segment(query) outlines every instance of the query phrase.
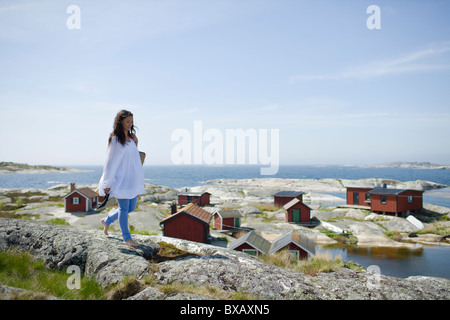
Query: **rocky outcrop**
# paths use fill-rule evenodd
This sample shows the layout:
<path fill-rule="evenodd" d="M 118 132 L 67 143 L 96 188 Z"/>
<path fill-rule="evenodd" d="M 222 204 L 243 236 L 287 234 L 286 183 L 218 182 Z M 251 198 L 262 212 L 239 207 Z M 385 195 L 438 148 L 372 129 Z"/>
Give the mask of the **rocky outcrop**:
<path fill-rule="evenodd" d="M 261 198 L 261 190 L 271 191 L 263 194 L 271 199 L 274 193 L 283 190 L 301 190 L 307 192 L 341 192 L 346 190 L 346 187 L 372 187 L 381 186 L 385 184 L 390 188 L 425 190 L 430 190 L 448 187 L 445 185 L 428 181 L 417 180 L 415 181 L 401 181 L 388 179 L 372 178 L 355 180 L 345 179 L 294 179 L 272 178 L 255 178 L 251 179 L 217 179 L 206 181 L 204 186 L 195 187 L 195 191 L 203 191 L 209 188 L 220 188 L 223 190 L 232 190 L 239 193 L 242 190 L 247 190 L 260 189 L 254 192 Z"/>
<path fill-rule="evenodd" d="M 46 262 L 50 268 L 63 268 L 74 264 L 78 265 L 85 274 L 93 276 L 103 286 L 122 281 L 127 275 L 134 275 L 138 278 L 145 275 L 150 275 L 155 279 L 152 287 L 144 288 L 130 299 L 166 299 L 168 294 L 162 294 L 157 286 L 167 283 L 187 283 L 199 286 L 208 286 L 231 292 L 243 292 L 262 299 L 441 299 L 446 300 L 450 299 L 450 280 L 428 277 L 413 277 L 402 279 L 380 275 L 365 271 L 358 271 L 342 268 L 336 272 L 322 273 L 312 276 L 267 264 L 257 259 L 242 253 L 208 245 L 172 238 L 157 236 L 133 236 L 142 245 L 135 249 L 130 248 L 123 244 L 119 236 L 105 237 L 100 230 L 87 230 L 14 219 L 0 219 L 0 250 L 15 247 L 29 251 Z M 165 241 L 183 250 L 196 254 L 157 263 L 148 261 L 157 254 L 159 241 Z M 185 295 L 181 294 L 177 298 L 202 298 L 199 296 Z"/>
<path fill-rule="evenodd" d="M 101 231 L 89 230 L 82 230 L 65 226 L 55 225 L 24 220 L 0 218 L 0 250 L 5 250 L 11 246 L 31 253 L 38 258 L 43 259 L 49 268 L 64 269 L 71 265 L 78 265 L 83 273 L 94 276 L 96 280 L 104 287 L 121 281 L 128 275 L 140 276 L 148 272 L 148 261 L 159 249 L 158 245 L 148 239 L 140 239 L 141 246 L 135 249 L 128 246 L 122 242 L 121 237 L 105 237 Z"/>
<path fill-rule="evenodd" d="M 184 249 L 205 254 L 201 256 L 192 256 L 183 259 L 161 262 L 155 274 L 159 282 L 168 283 L 175 281 L 182 283 L 193 283 L 218 287 L 224 290 L 250 293 L 255 296 L 264 299 L 408 299 L 450 299 L 450 280 L 431 277 L 410 277 L 406 279 L 395 278 L 364 271 L 360 272 L 344 268 L 340 268 L 337 272 L 321 273 L 315 276 L 308 276 L 304 274 L 264 263 L 243 253 L 215 248 L 211 246 L 189 242 L 177 239 L 165 238 L 166 241 Z M 156 242 L 163 237 L 151 236 Z"/>

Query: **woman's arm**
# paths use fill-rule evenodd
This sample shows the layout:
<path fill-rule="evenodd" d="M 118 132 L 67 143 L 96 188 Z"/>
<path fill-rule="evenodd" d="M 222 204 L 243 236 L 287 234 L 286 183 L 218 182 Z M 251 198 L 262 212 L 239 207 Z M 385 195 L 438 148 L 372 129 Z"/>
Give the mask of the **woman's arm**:
<path fill-rule="evenodd" d="M 105 162 L 103 173 L 103 186 L 99 186 L 99 188 L 103 188 L 104 192 L 107 193 L 114 187 L 116 173 L 121 162 L 125 152 L 125 148 L 119 143 L 116 137 L 113 137 L 107 151 L 107 156 Z"/>

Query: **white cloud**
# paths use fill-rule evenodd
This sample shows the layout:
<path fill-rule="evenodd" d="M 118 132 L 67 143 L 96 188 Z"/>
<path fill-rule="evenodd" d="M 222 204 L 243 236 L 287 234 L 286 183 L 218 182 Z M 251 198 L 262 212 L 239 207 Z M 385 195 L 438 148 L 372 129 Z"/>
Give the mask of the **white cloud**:
<path fill-rule="evenodd" d="M 444 42 L 438 45 L 434 45 L 422 50 L 413 52 L 409 54 L 396 58 L 388 60 L 383 60 L 370 63 L 365 65 L 348 68 L 347 70 L 337 73 L 309 75 L 298 75 L 292 76 L 289 80 L 290 83 L 294 83 L 298 81 L 311 80 L 330 80 L 353 79 L 363 80 L 382 76 L 418 72 L 427 72 L 449 70 L 450 68 L 450 61 L 440 63 L 433 62 L 433 59 L 437 59 L 440 55 L 450 52 L 450 42 Z"/>

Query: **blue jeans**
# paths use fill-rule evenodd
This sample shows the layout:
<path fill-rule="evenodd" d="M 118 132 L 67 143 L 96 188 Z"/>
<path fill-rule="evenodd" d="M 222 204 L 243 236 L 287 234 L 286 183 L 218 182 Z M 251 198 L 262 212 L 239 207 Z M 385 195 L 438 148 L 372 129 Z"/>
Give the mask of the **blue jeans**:
<path fill-rule="evenodd" d="M 131 239 L 131 235 L 129 231 L 128 222 L 128 214 L 133 211 L 136 207 L 137 201 L 137 197 L 131 199 L 116 199 L 119 205 L 119 208 L 109 215 L 104 221 L 108 226 L 116 220 L 119 219 L 119 222 L 122 233 L 123 241 L 127 241 Z"/>

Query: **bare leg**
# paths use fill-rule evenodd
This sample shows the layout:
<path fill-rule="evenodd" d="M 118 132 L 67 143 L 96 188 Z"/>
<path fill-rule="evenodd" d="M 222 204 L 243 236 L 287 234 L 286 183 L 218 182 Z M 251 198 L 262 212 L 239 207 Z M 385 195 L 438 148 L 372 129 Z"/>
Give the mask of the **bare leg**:
<path fill-rule="evenodd" d="M 102 218 L 101 221 L 101 222 L 103 226 L 103 231 L 106 236 L 109 236 L 108 231 L 109 226 L 103 221 L 106 219 Z"/>

